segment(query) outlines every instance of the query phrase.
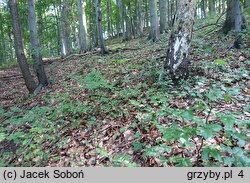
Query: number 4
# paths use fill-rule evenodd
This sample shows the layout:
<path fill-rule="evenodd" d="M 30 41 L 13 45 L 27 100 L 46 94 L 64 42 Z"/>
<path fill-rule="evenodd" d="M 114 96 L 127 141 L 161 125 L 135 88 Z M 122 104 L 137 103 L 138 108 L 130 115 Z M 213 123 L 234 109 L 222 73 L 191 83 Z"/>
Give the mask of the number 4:
<path fill-rule="evenodd" d="M 241 170 L 238 175 L 239 176 L 242 178 L 244 177 L 243 170 Z"/>

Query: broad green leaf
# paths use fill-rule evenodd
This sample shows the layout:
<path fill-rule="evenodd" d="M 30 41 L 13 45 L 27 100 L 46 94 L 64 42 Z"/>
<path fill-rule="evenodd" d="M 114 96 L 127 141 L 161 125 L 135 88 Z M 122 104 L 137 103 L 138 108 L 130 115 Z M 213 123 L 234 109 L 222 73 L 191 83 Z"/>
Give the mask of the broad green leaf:
<path fill-rule="evenodd" d="M 226 65 L 229 64 L 225 61 L 221 59 L 215 59 L 214 62 L 220 65 Z"/>
<path fill-rule="evenodd" d="M 230 167 L 231 167 L 234 161 L 234 158 L 230 157 L 224 157 L 223 160 L 225 165 L 229 166 Z"/>
<path fill-rule="evenodd" d="M 232 128 L 235 121 L 235 120 L 234 116 L 230 115 L 224 115 L 220 117 L 220 118 L 222 122 L 225 126 L 225 127 Z"/>
<path fill-rule="evenodd" d="M 193 119 L 194 115 L 192 111 L 190 110 L 186 110 L 188 111 L 184 111 L 181 115 L 184 119 L 185 120 L 187 120 L 188 121 Z"/>
<path fill-rule="evenodd" d="M 200 135 L 201 135 L 206 139 L 213 137 L 213 133 L 212 129 L 208 128 L 201 128 L 199 129 L 200 131 Z"/>
<path fill-rule="evenodd" d="M 4 133 L 0 133 L 0 142 L 4 140 L 5 138 L 5 134 Z"/>
<path fill-rule="evenodd" d="M 130 100 L 130 103 L 135 106 L 140 106 L 140 103 L 134 100 Z"/>
<path fill-rule="evenodd" d="M 200 135 L 201 135 L 206 139 L 214 137 L 216 134 L 216 132 L 219 132 L 222 128 L 220 125 L 216 124 L 208 124 L 204 126 L 199 128 Z"/>
<path fill-rule="evenodd" d="M 231 96 L 225 95 L 223 95 L 224 100 L 227 102 L 231 102 L 233 100 L 229 97 Z"/>
<path fill-rule="evenodd" d="M 162 156 L 165 151 L 165 148 L 161 146 L 153 146 L 155 147 L 150 147 L 147 149 L 146 150 L 144 154 L 146 156 L 150 156 L 157 157 Z"/>
<path fill-rule="evenodd" d="M 167 129 L 164 129 L 163 135 L 163 139 L 168 142 L 170 141 L 179 139 L 180 136 L 182 132 L 179 130 L 169 128 L 165 128 Z"/>
<path fill-rule="evenodd" d="M 133 147 L 133 150 L 136 151 L 141 151 L 143 148 L 143 144 L 139 142 L 134 142 L 132 143 Z"/>
<path fill-rule="evenodd" d="M 216 149 L 211 149 L 209 153 L 209 156 L 214 158 L 219 161 L 222 161 L 221 154 L 220 156 L 220 151 Z"/>

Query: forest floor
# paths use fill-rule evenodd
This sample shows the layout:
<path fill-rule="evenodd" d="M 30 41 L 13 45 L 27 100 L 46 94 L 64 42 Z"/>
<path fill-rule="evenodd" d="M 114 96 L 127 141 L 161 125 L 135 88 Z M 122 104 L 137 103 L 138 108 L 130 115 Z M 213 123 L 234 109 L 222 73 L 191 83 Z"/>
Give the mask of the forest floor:
<path fill-rule="evenodd" d="M 0 69 L 0 114 L 0 154 L 1 158 L 0 165 L 7 166 L 249 166 L 249 154 L 250 84 L 249 68 L 250 64 L 250 38 L 248 34 L 243 34 L 243 48 L 239 50 L 229 48 L 233 42 L 233 37 L 220 35 L 214 27 L 209 27 L 204 30 L 194 32 L 192 50 L 190 55 L 192 62 L 189 79 L 178 86 L 173 86 L 171 81 L 159 82 L 159 76 L 166 51 L 168 33 L 164 35 L 157 43 L 152 43 L 144 38 L 121 43 L 118 39 L 109 43 L 110 54 L 102 56 L 95 52 L 80 56 L 74 55 L 62 61 L 48 61 L 45 65 L 51 84 L 35 96 L 29 97 L 18 67 Z"/>

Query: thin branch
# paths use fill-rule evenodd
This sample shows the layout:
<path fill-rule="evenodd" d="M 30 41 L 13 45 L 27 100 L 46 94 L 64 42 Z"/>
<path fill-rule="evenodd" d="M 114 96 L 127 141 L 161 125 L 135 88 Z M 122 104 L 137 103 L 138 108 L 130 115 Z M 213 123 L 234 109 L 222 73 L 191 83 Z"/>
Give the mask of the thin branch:
<path fill-rule="evenodd" d="M 226 12 L 225 10 L 224 12 L 222 12 L 218 19 L 217 19 L 215 23 L 205 25 L 200 27 L 195 30 L 194 31 L 194 32 L 202 29 L 207 27 L 212 26 L 222 27 L 224 25 L 219 24 L 219 20 L 223 17 Z"/>

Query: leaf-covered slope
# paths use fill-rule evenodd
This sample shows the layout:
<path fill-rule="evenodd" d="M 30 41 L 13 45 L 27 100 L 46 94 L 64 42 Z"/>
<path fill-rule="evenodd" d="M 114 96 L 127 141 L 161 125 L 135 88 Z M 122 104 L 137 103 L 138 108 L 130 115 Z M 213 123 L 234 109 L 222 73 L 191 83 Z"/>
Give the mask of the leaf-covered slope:
<path fill-rule="evenodd" d="M 38 95 L 25 101 L 18 107 L 14 107 L 9 110 L 1 110 L 0 137 L 0 165 L 5 166 L 249 166 L 249 124 L 250 112 L 249 107 L 250 84 L 249 79 L 250 49 L 248 44 L 241 50 L 227 49 L 231 42 L 224 37 L 218 38 L 217 32 L 196 32 L 193 43 L 192 62 L 189 79 L 177 87 L 172 85 L 170 80 L 163 83 L 158 81 L 162 62 L 161 58 L 166 52 L 167 39 L 163 37 L 158 43 L 152 44 L 143 40 L 135 40 L 122 44 L 118 43 L 110 45 L 111 53 L 103 57 L 95 53 L 80 57 L 74 56 L 64 62 L 55 62 L 46 66 L 53 84 L 45 89 Z M 249 40 L 249 35 L 244 35 L 244 41 Z"/>

